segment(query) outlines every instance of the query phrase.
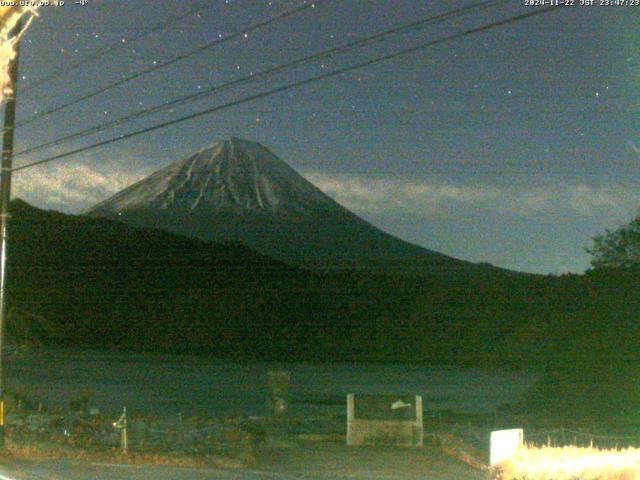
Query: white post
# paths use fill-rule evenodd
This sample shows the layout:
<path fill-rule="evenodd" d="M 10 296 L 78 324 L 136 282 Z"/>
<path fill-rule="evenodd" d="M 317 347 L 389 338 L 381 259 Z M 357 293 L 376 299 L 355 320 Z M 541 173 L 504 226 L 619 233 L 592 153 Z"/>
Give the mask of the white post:
<path fill-rule="evenodd" d="M 355 416 L 355 409 L 354 394 L 352 393 L 347 395 L 347 435 L 346 442 L 348 446 L 353 445 L 353 423 Z"/>
<path fill-rule="evenodd" d="M 124 426 L 122 430 L 121 439 L 121 446 L 124 454 L 128 453 L 128 435 L 127 430 L 126 419 L 125 422 Z"/>
<path fill-rule="evenodd" d="M 419 436 L 418 441 L 416 446 L 423 446 L 424 431 L 423 416 L 423 404 L 421 395 L 415 395 L 416 419 L 416 428 Z"/>

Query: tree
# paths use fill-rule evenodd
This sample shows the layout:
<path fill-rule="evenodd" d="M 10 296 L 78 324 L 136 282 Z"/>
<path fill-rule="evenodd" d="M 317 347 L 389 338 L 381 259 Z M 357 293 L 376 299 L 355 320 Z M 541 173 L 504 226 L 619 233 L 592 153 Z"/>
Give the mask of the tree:
<path fill-rule="evenodd" d="M 640 214 L 629 223 L 614 230 L 607 229 L 604 234 L 599 234 L 593 238 L 593 246 L 586 251 L 592 255 L 591 265 L 595 268 L 626 268 L 640 265 Z"/>

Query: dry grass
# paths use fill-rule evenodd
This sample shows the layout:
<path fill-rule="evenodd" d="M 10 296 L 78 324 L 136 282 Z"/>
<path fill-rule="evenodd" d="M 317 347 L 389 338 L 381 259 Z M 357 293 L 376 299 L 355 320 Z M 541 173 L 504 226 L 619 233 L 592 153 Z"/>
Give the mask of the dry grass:
<path fill-rule="evenodd" d="M 496 470 L 494 478 L 501 480 L 640 480 L 640 449 L 606 450 L 589 447 L 539 447 L 527 446 L 520 449 L 514 457 L 502 463 Z"/>
<path fill-rule="evenodd" d="M 436 440 L 444 453 L 476 469 L 485 469 L 486 465 L 484 461 L 484 455 L 471 445 L 459 438 L 449 433 L 437 435 Z"/>
<path fill-rule="evenodd" d="M 43 462 L 64 459 L 70 459 L 86 461 L 132 464 L 166 465 L 186 467 L 208 467 L 229 469 L 234 468 L 244 468 L 254 466 L 255 458 L 252 452 L 246 452 L 246 454 L 232 457 L 205 455 L 170 454 L 143 452 L 134 452 L 124 453 L 118 449 L 105 449 L 101 450 L 76 448 L 63 445 L 53 442 L 20 442 L 7 438 L 6 447 L 2 454 L 2 460 L 9 461 L 22 461 Z"/>

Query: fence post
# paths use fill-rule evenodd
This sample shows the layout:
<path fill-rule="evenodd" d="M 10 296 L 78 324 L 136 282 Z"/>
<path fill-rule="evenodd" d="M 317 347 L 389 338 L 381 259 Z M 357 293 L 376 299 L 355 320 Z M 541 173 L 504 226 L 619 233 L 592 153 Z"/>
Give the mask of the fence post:
<path fill-rule="evenodd" d="M 287 427 L 287 418 L 289 411 L 289 395 L 291 378 L 289 372 L 280 370 L 274 371 L 269 370 L 267 374 L 267 383 L 270 419 L 268 436 L 277 443 L 286 443 Z"/>
<path fill-rule="evenodd" d="M 128 454 L 128 439 L 127 424 L 126 407 L 123 407 L 123 413 L 117 421 L 113 423 L 113 427 L 121 431 L 120 438 L 121 448 L 124 454 Z"/>
<path fill-rule="evenodd" d="M 346 442 L 348 446 L 354 445 L 354 434 L 353 423 L 355 419 L 355 407 L 354 394 L 350 392 L 347 396 L 347 427 Z"/>
<path fill-rule="evenodd" d="M 424 442 L 424 433 L 423 410 L 423 404 L 421 395 L 415 395 L 416 419 L 416 425 L 415 423 L 416 434 L 418 437 L 415 442 L 416 446 L 422 447 Z"/>

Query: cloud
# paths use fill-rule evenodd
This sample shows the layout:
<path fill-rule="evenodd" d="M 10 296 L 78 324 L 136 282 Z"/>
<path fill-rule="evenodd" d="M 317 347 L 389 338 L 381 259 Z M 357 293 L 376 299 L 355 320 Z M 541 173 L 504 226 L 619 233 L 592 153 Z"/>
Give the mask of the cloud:
<path fill-rule="evenodd" d="M 604 216 L 619 219 L 625 219 L 637 209 L 639 186 L 630 184 L 590 185 L 579 183 L 551 183 L 531 185 L 498 186 L 490 183 L 474 184 L 457 184 L 452 182 L 422 181 L 416 179 L 380 177 L 361 175 L 331 175 L 308 170 L 302 174 L 323 191 L 341 204 L 359 214 L 374 217 L 399 217 L 420 220 L 442 218 L 457 215 L 502 215 L 526 217 L 560 217 L 564 215 L 577 215 L 585 217 Z M 150 174 L 155 168 L 121 157 L 119 161 L 103 162 L 90 159 L 48 164 L 17 172 L 14 178 L 14 197 L 19 197 L 39 207 L 56 209 L 70 213 L 79 213 Z"/>
<path fill-rule="evenodd" d="M 13 183 L 13 198 L 18 197 L 39 207 L 55 209 L 71 213 L 78 213 L 114 194 L 145 176 L 146 172 L 135 169 L 116 168 L 112 165 L 102 167 L 79 162 L 73 163 L 65 163 L 44 165 L 16 172 Z"/>
<path fill-rule="evenodd" d="M 427 219 L 462 214 L 491 214 L 530 217 L 557 217 L 565 215 L 595 216 L 604 215 L 619 217 L 626 216 L 637 209 L 639 186 L 616 184 L 595 186 L 578 183 L 551 183 L 532 185 L 497 186 L 488 183 L 459 185 L 445 182 L 431 182 L 397 178 L 390 179 L 357 175 L 330 175 L 312 171 L 303 174 L 306 178 L 343 205 L 357 213 L 376 216 L 399 215 Z"/>

